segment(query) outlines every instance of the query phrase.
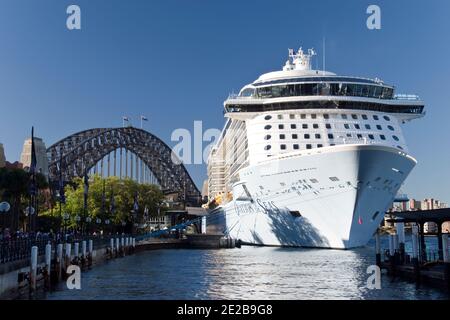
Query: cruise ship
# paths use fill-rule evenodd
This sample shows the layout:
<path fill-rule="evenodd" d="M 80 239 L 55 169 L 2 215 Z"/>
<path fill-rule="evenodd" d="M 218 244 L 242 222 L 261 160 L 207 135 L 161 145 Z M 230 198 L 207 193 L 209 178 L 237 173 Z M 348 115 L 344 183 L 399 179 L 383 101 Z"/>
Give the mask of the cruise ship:
<path fill-rule="evenodd" d="M 210 151 L 208 162 L 209 223 L 217 223 L 225 234 L 244 243 L 258 245 L 312 247 L 346 249 L 365 245 L 372 237 L 403 183 L 417 162 L 409 153 L 400 125 L 424 116 L 424 104 L 417 95 L 395 94 L 395 87 L 377 79 L 339 75 L 323 70 L 311 69 L 311 61 L 315 53 L 312 49 L 305 51 L 301 48 L 297 51 L 289 49 L 288 59 L 281 70 L 262 74 L 258 79 L 242 88 L 238 94 L 230 95 L 224 103 L 225 125 L 220 137 Z"/>

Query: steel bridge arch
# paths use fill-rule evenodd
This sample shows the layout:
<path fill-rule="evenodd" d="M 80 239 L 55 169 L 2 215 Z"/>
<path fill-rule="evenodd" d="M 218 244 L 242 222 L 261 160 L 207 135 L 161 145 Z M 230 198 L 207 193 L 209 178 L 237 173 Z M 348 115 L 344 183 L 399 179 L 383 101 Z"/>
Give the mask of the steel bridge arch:
<path fill-rule="evenodd" d="M 108 154 L 120 148 L 125 149 L 137 155 L 152 172 L 157 179 L 164 193 L 177 193 L 190 199 L 200 200 L 201 194 L 184 166 L 168 145 L 154 135 L 142 129 L 131 127 L 121 127 L 119 128 L 96 128 L 77 132 L 51 145 L 47 150 L 47 154 L 49 161 L 49 178 L 51 182 L 59 181 L 60 172 L 64 181 L 69 181 L 76 176 L 81 177 Z"/>

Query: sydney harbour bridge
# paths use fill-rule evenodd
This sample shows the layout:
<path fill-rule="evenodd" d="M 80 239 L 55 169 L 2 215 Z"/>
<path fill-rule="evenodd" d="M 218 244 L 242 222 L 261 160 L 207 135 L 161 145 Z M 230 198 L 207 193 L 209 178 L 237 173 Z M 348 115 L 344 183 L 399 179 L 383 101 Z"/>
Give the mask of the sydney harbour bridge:
<path fill-rule="evenodd" d="M 142 183 L 150 183 L 159 185 L 165 194 L 175 193 L 183 200 L 193 205 L 201 203 L 201 194 L 185 167 L 173 152 L 169 146 L 156 136 L 142 129 L 131 127 L 122 127 L 118 128 L 96 128 L 75 133 L 55 143 L 46 150 L 49 161 L 49 182 L 57 184 L 61 179 L 65 182 L 71 181 L 73 177 L 82 177 L 85 173 L 98 174 L 103 177 L 108 176 L 116 176 L 122 178 L 130 178 Z"/>

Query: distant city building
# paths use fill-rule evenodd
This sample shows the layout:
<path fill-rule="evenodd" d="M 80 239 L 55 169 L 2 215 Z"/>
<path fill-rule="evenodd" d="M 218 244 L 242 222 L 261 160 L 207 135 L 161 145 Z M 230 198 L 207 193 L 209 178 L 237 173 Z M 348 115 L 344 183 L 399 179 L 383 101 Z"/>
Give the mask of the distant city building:
<path fill-rule="evenodd" d="M 4 144 L 0 143 L 0 168 L 5 167 L 6 163 L 6 159 L 3 145 Z"/>
<path fill-rule="evenodd" d="M 444 208 L 448 208 L 448 204 L 439 200 L 431 198 L 427 198 L 422 200 L 411 199 L 408 201 L 396 203 L 391 207 L 390 212 L 395 211 L 410 211 L 431 210 Z M 428 222 L 424 224 L 424 233 L 437 233 L 438 229 L 437 225 L 433 222 Z M 444 222 L 442 226 L 442 232 L 450 232 L 450 222 Z M 390 219 L 389 214 L 385 215 L 385 220 Z M 385 225 L 393 225 L 391 224 L 385 221 Z"/>
<path fill-rule="evenodd" d="M 23 169 L 23 164 L 18 161 L 13 162 L 15 163 L 11 163 L 7 161 L 6 162 L 5 167 L 9 169 Z"/>
<path fill-rule="evenodd" d="M 44 141 L 40 138 L 35 137 L 34 140 L 35 149 L 37 165 L 36 168 L 37 172 L 39 172 L 48 177 L 48 160 L 46 151 L 46 147 Z M 22 163 L 25 170 L 28 170 L 31 164 L 31 138 L 25 140 L 22 153 L 20 162 Z"/>

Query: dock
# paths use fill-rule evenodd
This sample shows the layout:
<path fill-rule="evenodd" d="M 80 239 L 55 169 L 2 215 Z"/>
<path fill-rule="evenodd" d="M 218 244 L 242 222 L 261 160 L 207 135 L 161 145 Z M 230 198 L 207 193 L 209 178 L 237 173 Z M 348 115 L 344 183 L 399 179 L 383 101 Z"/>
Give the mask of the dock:
<path fill-rule="evenodd" d="M 380 243 L 380 236 L 378 231 L 375 236 L 376 240 L 376 262 L 381 270 L 387 270 L 388 277 L 397 278 L 402 278 L 410 281 L 414 281 L 418 286 L 423 285 L 427 285 L 448 291 L 450 291 L 450 267 L 449 244 L 448 240 L 449 234 L 442 232 L 442 224 L 447 221 L 450 221 L 450 208 L 442 209 L 415 211 L 394 212 L 389 213 L 395 217 L 387 221 L 395 223 L 395 230 L 389 236 L 389 248 L 382 249 Z M 437 237 L 438 247 L 438 251 L 429 251 L 426 246 L 424 226 L 426 222 L 434 222 L 438 227 L 438 232 L 432 235 Z M 405 246 L 405 222 L 412 225 L 411 236 L 412 250 L 406 253 Z"/>

